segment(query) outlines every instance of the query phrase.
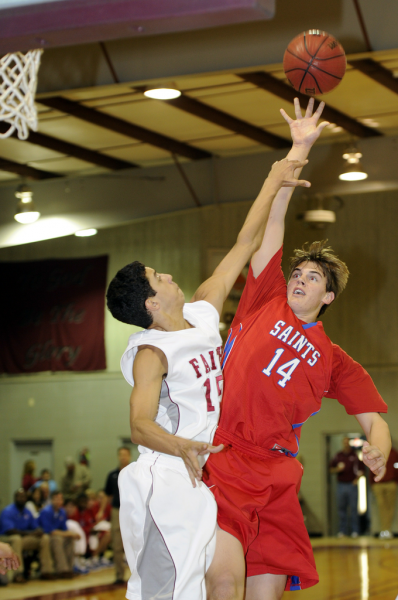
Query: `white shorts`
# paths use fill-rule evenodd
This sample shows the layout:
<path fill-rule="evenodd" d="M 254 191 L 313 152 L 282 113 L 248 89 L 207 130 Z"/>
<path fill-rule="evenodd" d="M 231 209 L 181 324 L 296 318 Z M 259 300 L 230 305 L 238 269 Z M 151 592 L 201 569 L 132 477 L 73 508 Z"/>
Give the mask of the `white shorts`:
<path fill-rule="evenodd" d="M 193 488 L 185 466 L 181 459 L 165 456 L 154 452 L 140 455 L 138 461 L 127 466 L 119 473 L 120 507 L 120 525 L 125 553 L 132 574 L 129 580 L 126 596 L 129 600 L 206 600 L 206 594 L 204 577 L 214 555 L 217 509 L 213 495 L 203 482 Z"/>

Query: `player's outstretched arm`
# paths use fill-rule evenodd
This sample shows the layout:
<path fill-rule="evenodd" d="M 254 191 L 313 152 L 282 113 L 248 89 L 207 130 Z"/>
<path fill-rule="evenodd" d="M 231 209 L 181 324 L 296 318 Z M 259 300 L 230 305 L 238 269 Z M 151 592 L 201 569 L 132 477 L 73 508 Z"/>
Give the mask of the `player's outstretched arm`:
<path fill-rule="evenodd" d="M 363 450 L 363 463 L 376 475 L 375 479 L 376 483 L 382 479 L 386 471 L 386 465 L 391 449 L 391 438 L 389 428 L 387 424 L 381 416 L 377 413 L 364 413 L 355 415 L 366 436 L 368 441 L 364 443 Z"/>
<path fill-rule="evenodd" d="M 289 125 L 293 142 L 293 146 L 287 156 L 289 160 L 305 161 L 311 148 L 329 122 L 318 123 L 324 107 L 325 103 L 321 102 L 314 113 L 314 99 L 310 97 L 304 118 L 302 115 L 299 100 L 295 97 L 294 106 L 296 119 L 292 119 L 282 108 L 280 112 Z M 294 188 L 283 187 L 279 191 L 273 203 L 260 248 L 254 255 L 251 262 L 254 276 L 258 276 L 282 245 L 284 236 L 285 218 L 287 210 Z M 300 166 L 295 173 L 295 177 L 299 177 L 301 170 Z"/>
<path fill-rule="evenodd" d="M 134 387 L 130 399 L 130 414 L 131 436 L 132 442 L 144 446 L 153 450 L 182 458 L 194 487 L 196 486 L 196 480 L 200 481 L 202 477 L 202 470 L 196 457 L 209 453 L 215 453 L 223 450 L 223 445 L 215 447 L 210 444 L 193 441 L 170 434 L 154 422 L 158 411 L 159 397 L 163 378 L 167 373 L 167 359 L 161 350 L 151 346 L 144 346 L 139 350 L 133 364 Z"/>
<path fill-rule="evenodd" d="M 287 158 L 274 164 L 258 196 L 248 214 L 234 246 L 216 269 L 211 277 L 199 287 L 191 301 L 205 300 L 214 305 L 217 310 L 221 314 L 223 304 L 241 271 L 254 252 L 260 245 L 263 235 L 266 222 L 268 218 L 272 202 L 281 187 L 293 188 L 299 186 L 309 187 L 310 183 L 304 180 L 298 180 L 295 176 L 295 172 L 301 169 L 307 162 Z"/>

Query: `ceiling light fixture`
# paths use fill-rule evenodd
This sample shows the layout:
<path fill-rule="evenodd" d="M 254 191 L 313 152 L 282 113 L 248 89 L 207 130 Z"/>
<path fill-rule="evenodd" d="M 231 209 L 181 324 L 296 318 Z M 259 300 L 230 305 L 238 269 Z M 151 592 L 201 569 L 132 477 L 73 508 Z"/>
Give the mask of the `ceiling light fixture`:
<path fill-rule="evenodd" d="M 87 237 L 92 236 L 97 234 L 97 229 L 93 228 L 89 228 L 91 229 L 88 229 L 76 231 L 74 235 L 78 237 Z"/>
<path fill-rule="evenodd" d="M 345 181 L 357 181 L 366 179 L 368 175 L 364 169 L 359 159 L 362 158 L 362 153 L 358 151 L 358 149 L 354 147 L 350 147 L 343 155 L 343 157 L 346 161 L 345 167 L 343 171 L 339 176 L 339 179 Z"/>
<path fill-rule="evenodd" d="M 148 86 L 144 92 L 144 95 L 152 99 L 164 100 L 168 100 L 177 98 L 177 97 L 181 96 L 181 93 L 174 84 L 162 85 Z"/>
<path fill-rule="evenodd" d="M 14 218 L 16 221 L 22 224 L 28 224 L 33 223 L 38 220 L 40 216 L 40 212 L 36 211 L 34 204 L 32 199 L 33 193 L 30 187 L 22 183 L 17 189 L 15 195 L 19 200 Z"/>

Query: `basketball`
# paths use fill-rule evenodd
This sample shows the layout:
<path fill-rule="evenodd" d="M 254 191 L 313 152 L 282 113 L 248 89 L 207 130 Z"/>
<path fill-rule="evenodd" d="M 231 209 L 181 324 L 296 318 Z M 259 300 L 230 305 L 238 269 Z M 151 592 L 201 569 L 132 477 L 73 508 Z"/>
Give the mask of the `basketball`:
<path fill-rule="evenodd" d="M 283 65 L 284 71 L 290 83 L 296 91 L 312 96 L 328 93 L 338 85 L 344 76 L 346 68 L 346 58 L 344 49 L 336 39 L 326 32 L 314 29 L 301 33 L 290 42 L 284 54 Z"/>

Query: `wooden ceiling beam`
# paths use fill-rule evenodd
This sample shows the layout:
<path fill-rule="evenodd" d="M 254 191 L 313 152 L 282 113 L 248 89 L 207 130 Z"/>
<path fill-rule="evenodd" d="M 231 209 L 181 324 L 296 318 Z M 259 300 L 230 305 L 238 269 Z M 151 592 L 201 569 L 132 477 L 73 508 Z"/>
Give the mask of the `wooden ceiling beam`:
<path fill-rule="evenodd" d="M 360 59 L 358 60 L 352 60 L 348 62 L 352 67 L 366 75 L 396 94 L 398 94 L 398 80 L 393 75 L 391 71 L 372 59 Z"/>
<path fill-rule="evenodd" d="M 307 105 L 309 97 L 294 90 L 291 86 L 263 71 L 258 72 L 238 73 L 237 75 L 245 81 L 249 82 L 289 102 L 293 102 L 294 98 L 298 97 L 303 107 Z M 383 135 L 380 132 L 363 124 L 343 113 L 326 105 L 322 114 L 322 118 L 343 128 L 349 133 L 360 138 L 374 137 Z"/>
<path fill-rule="evenodd" d="M 177 108 L 195 116 L 203 119 L 223 128 L 253 140 L 263 145 L 276 149 L 286 148 L 290 146 L 290 142 L 284 138 L 271 133 L 222 111 L 183 94 L 179 97 L 171 100 L 167 100 L 167 103 Z"/>
<path fill-rule="evenodd" d="M 197 160 L 212 157 L 211 153 L 194 147 L 150 130 L 139 126 L 97 110 L 59 96 L 38 99 L 37 101 L 46 106 L 53 108 L 62 112 L 104 128 L 162 149 L 172 154 L 176 154 L 193 160 Z"/>
<path fill-rule="evenodd" d="M 71 156 L 92 164 L 106 168 L 110 170 L 119 170 L 138 167 L 138 165 L 111 157 L 56 138 L 43 134 L 37 132 L 31 131 L 29 137 L 26 141 L 33 144 L 50 149 L 64 155 Z M 0 133 L 4 133 L 10 127 L 3 122 L 0 125 Z M 11 137 L 18 139 L 16 131 Z"/>
<path fill-rule="evenodd" d="M 24 177 L 35 180 L 41 180 L 64 177 L 62 175 L 55 173 L 40 170 L 29 166 L 24 164 L 14 162 L 4 158 L 0 158 L 0 171 L 4 171 L 13 173 L 18 175 Z"/>

